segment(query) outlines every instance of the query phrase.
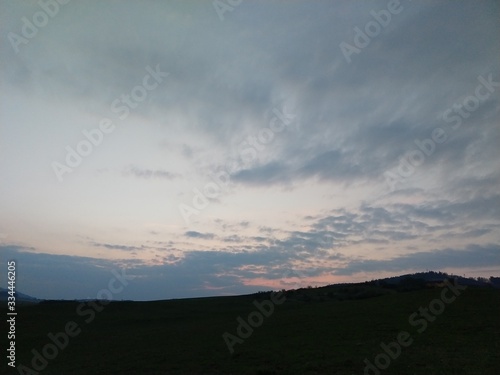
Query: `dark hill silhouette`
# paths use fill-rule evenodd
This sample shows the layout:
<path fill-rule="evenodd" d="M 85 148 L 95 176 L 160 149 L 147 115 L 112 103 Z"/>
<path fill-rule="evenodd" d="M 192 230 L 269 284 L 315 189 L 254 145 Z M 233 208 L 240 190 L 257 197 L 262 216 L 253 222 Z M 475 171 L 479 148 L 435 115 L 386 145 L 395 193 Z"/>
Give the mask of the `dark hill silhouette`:
<path fill-rule="evenodd" d="M 344 300 L 363 299 L 375 297 L 393 293 L 406 292 L 443 287 L 447 281 L 461 285 L 482 288 L 500 288 L 500 278 L 495 277 L 485 278 L 468 278 L 455 275 L 451 275 L 443 272 L 428 271 L 411 274 L 407 274 L 391 277 L 356 283 L 349 283 L 333 284 L 314 288 L 310 287 L 291 290 L 283 290 L 287 299 L 309 302 L 309 301 Z M 264 299 L 269 298 L 272 291 L 267 291 L 254 294 L 258 299 Z"/>
<path fill-rule="evenodd" d="M 500 288 L 500 277 L 480 278 L 468 278 L 460 276 L 447 274 L 443 272 L 428 271 L 411 274 L 407 274 L 357 283 L 344 283 L 325 285 L 327 286 L 301 288 L 292 290 L 283 290 L 287 298 L 304 301 L 333 299 L 338 300 L 365 299 L 396 292 L 404 292 L 443 286 L 445 280 L 454 281 L 462 285 L 484 288 Z M 16 302 L 34 303 L 45 302 L 60 302 L 63 300 L 58 300 L 48 301 L 27 295 L 16 291 Z M 272 291 L 262 291 L 251 295 L 261 299 L 269 298 Z M 4 288 L 0 288 L 0 301 L 7 301 L 8 297 L 8 290 Z M 73 301 L 85 302 L 93 299 L 82 299 Z"/>
<path fill-rule="evenodd" d="M 36 303 L 40 302 L 40 300 L 36 298 L 16 291 L 15 294 L 16 303 L 25 302 Z M 0 301 L 7 301 L 9 296 L 8 292 L 10 292 L 8 290 L 4 288 L 0 288 Z"/>

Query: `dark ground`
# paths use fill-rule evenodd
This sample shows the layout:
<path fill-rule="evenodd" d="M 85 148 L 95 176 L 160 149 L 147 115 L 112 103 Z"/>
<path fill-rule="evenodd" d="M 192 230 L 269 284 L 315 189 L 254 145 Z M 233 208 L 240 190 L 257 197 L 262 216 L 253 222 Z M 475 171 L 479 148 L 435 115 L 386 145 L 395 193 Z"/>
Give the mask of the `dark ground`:
<path fill-rule="evenodd" d="M 63 331 L 67 322 L 74 321 L 81 330 L 47 365 L 41 374 L 183 374 L 363 374 L 365 357 L 372 362 L 382 350 L 380 344 L 395 341 L 400 331 L 407 331 L 413 341 L 397 358 L 391 359 L 388 368 L 381 370 L 380 374 L 465 374 L 500 375 L 500 290 L 468 287 L 454 302 L 446 304 L 443 312 L 423 329 L 422 317 L 415 316 L 419 323 L 410 324 L 409 317 L 421 307 L 428 307 L 433 300 L 441 296 L 441 287 L 405 292 L 398 292 L 373 286 L 305 290 L 287 295 L 285 303 L 275 306 L 274 311 L 243 343 L 235 345 L 231 355 L 222 336 L 225 331 L 236 336 L 238 315 L 246 321 L 249 314 L 257 309 L 252 302 L 257 299 L 264 300 L 269 296 L 265 293 L 249 296 L 175 300 L 152 302 L 113 302 L 107 305 L 91 319 L 94 308 L 77 302 L 47 302 L 30 306 L 18 306 L 16 321 L 16 364 L 32 368 L 33 348 L 41 353 L 49 341 L 48 334 Z M 4 366 L 9 374 L 19 374 L 12 367 Z"/>

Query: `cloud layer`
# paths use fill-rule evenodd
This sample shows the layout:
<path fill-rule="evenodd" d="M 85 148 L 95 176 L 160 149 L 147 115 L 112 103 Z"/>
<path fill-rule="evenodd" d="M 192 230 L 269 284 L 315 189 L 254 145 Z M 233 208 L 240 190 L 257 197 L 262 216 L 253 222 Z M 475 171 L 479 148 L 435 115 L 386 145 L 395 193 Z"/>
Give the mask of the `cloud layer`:
<path fill-rule="evenodd" d="M 26 26 L 41 9 L 38 2 L 0 2 L 1 53 L 0 204 L 1 262 L 16 256 L 31 271 L 22 277 L 23 291 L 45 297 L 83 298 L 105 281 L 111 269 L 125 265 L 137 276 L 127 297 L 148 299 L 243 292 L 287 284 L 282 274 L 291 268 L 306 274 L 303 284 L 356 280 L 423 268 L 446 269 L 485 275 L 499 268 L 500 184 L 499 148 L 500 48 L 493 35 L 500 35 L 499 2 L 436 1 L 314 2 L 244 2 L 220 16 L 210 2 L 180 1 L 68 2 L 35 31 Z M 61 182 L 53 171 L 54 161 L 66 168 Z M 344 42 L 357 49 L 347 58 L 341 47 Z M 71 153 L 81 154 L 77 163 Z"/>

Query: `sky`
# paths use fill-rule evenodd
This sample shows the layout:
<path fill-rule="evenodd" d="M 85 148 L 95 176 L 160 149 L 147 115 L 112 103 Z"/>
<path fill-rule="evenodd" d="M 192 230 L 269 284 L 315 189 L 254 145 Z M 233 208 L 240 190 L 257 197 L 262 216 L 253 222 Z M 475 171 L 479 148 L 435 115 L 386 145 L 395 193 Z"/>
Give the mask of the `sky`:
<path fill-rule="evenodd" d="M 500 3 L 496 1 L 261 1 L 239 0 L 194 1 L 0 1 L 0 6 L 0 260 L 5 287 L 7 261 L 16 260 L 16 290 L 43 299 L 80 299 L 101 296 L 117 273 L 127 278 L 124 286 L 111 299 L 149 300 L 226 295 L 366 280 L 433 269 L 473 277 L 500 276 L 500 94 Z"/>

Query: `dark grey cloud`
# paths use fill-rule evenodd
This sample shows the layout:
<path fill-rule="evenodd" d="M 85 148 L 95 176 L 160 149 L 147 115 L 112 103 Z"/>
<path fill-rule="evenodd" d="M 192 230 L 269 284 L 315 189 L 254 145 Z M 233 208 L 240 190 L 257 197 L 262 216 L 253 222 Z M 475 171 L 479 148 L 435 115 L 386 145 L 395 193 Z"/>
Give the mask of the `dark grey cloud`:
<path fill-rule="evenodd" d="M 351 275 L 360 272 L 393 272 L 397 273 L 406 270 L 414 270 L 437 269 L 451 268 L 486 267 L 491 266 L 496 267 L 500 266 L 500 247 L 495 244 L 481 246 L 479 245 L 472 245 L 468 246 L 464 249 L 438 249 L 431 251 L 414 253 L 393 258 L 386 260 L 375 260 L 371 259 L 351 261 L 332 272 L 336 275 Z"/>
<path fill-rule="evenodd" d="M 123 260 L 119 262 L 115 262 L 108 260 L 85 257 L 62 255 L 57 255 L 35 252 L 31 249 L 18 246 L 0 246 L 0 252 L 3 256 L 0 262 L 4 268 L 8 260 L 15 260 L 17 274 L 16 289 L 39 298 L 67 299 L 84 298 L 94 298 L 101 289 L 106 288 L 108 283 L 113 276 L 111 270 L 118 270 L 122 266 L 129 266 L 135 262 L 131 260 Z"/>
<path fill-rule="evenodd" d="M 362 259 L 344 254 L 331 243 L 331 232 L 304 232 L 294 231 L 284 240 L 271 240 L 266 243 L 258 242 L 252 246 L 239 246 L 207 251 L 192 250 L 183 252 L 183 257 L 172 254 L 156 255 L 157 265 L 147 265 L 138 260 L 104 260 L 94 258 L 37 253 L 30 249 L 17 246 L 0 246 L 4 259 L 17 259 L 20 276 L 18 289 L 41 298 L 94 298 L 96 293 L 106 286 L 112 276 L 112 271 L 125 267 L 126 273 L 134 278 L 118 298 L 143 300 L 212 295 L 222 293 L 247 293 L 269 288 L 264 285 L 249 287 L 245 285 L 245 280 L 260 279 L 264 275 L 269 281 L 287 278 L 291 271 L 312 277 L 327 273 L 338 275 L 351 275 L 361 272 L 391 272 L 398 273 L 408 270 L 477 267 L 494 267 L 500 265 L 500 249 L 497 244 L 483 245 L 471 244 L 462 249 L 447 248 L 401 255 L 386 260 Z M 131 246 L 100 244 L 104 247 L 131 250 Z M 323 260 L 334 261 L 338 266 L 333 268 L 325 264 Z M 403 238 L 392 238 L 391 241 L 407 239 Z M 374 244 L 378 242 L 373 239 L 367 239 Z M 303 266 L 297 266 L 295 262 L 301 262 Z M 324 265 L 318 266 L 318 260 Z"/>
<path fill-rule="evenodd" d="M 88 244 L 94 247 L 100 247 L 112 250 L 118 250 L 130 252 L 138 251 L 143 250 L 148 248 L 149 247 L 143 245 L 139 246 L 131 246 L 115 244 L 104 243 L 100 243 L 92 241 Z"/>
<path fill-rule="evenodd" d="M 370 9 L 383 8 L 383 3 L 366 5 L 366 12 L 355 13 L 361 18 L 342 22 L 345 32 L 338 28 L 333 32 L 318 33 L 320 29 L 332 24 L 338 17 L 332 14 L 334 6 L 323 10 L 317 24 L 306 29 L 305 33 L 293 41 L 311 40 L 309 33 L 314 34 L 315 43 L 303 43 L 304 48 L 287 53 L 273 43 L 273 38 L 265 40 L 263 48 L 278 47 L 273 54 L 279 58 L 278 51 L 287 57 L 280 60 L 283 74 L 290 72 L 290 81 L 309 82 L 303 85 L 295 109 L 308 125 L 296 139 L 291 139 L 273 160 L 237 172 L 234 176 L 235 181 L 251 185 L 286 184 L 314 176 L 327 181 L 379 180 L 384 171 L 398 165 L 400 158 L 415 148 L 414 139 L 427 139 L 436 127 L 446 128 L 451 141 L 438 146 L 435 154 L 428 157 L 420 172 L 437 167 L 443 170 L 454 171 L 468 167 L 466 147 L 478 142 L 485 145 L 479 149 L 486 156 L 479 159 L 487 160 L 499 153 L 492 148 L 494 143 L 486 140 L 480 133 L 492 127 L 497 118 L 498 92 L 493 93 L 466 122 L 471 125 L 453 132 L 442 118 L 443 112 L 473 93 L 478 83 L 477 76 L 492 73 L 499 81 L 500 71 L 495 63 L 499 48 L 488 43 L 489 35 L 500 27 L 491 17 L 491 12 L 499 8 L 493 1 L 476 8 L 463 2 L 419 3 L 402 2 L 406 10 L 393 19 L 389 29 L 380 35 L 349 64 L 339 59 L 338 51 L 325 45 L 336 45 L 340 34 L 347 40 L 354 26 L 363 26 L 370 18 Z M 464 41 L 476 38 L 481 41 L 473 46 Z M 470 28 L 455 28 L 456 24 L 467 24 Z M 320 52 L 314 48 L 319 45 L 325 46 Z M 335 117 L 335 122 L 324 120 Z M 315 51 L 308 54 L 309 48 Z"/>
<path fill-rule="evenodd" d="M 212 239 L 216 236 L 212 233 L 202 233 L 195 231 L 188 231 L 183 234 L 187 237 L 192 238 L 211 239 Z"/>
<path fill-rule="evenodd" d="M 464 232 L 462 232 L 456 233 L 456 236 L 466 239 L 470 239 L 480 237 L 486 234 L 490 233 L 494 230 L 500 228 L 498 227 L 500 226 L 496 225 L 488 228 L 479 229 L 474 229 Z M 446 235 L 442 235 L 442 237 L 447 237 Z"/>
<path fill-rule="evenodd" d="M 345 153 L 343 154 L 336 150 L 331 150 L 315 156 L 312 160 L 310 160 L 304 165 L 299 168 L 298 173 L 307 177 L 317 175 L 324 178 L 328 176 L 336 177 L 341 180 L 349 179 L 354 176 L 360 176 L 362 171 L 359 165 L 355 164 L 353 157 Z"/>
<path fill-rule="evenodd" d="M 225 242 L 232 242 L 241 243 L 244 241 L 242 237 L 238 235 L 234 234 L 232 235 L 223 237 L 222 240 Z"/>
<path fill-rule="evenodd" d="M 232 175 L 231 179 L 236 182 L 240 182 L 252 185 L 264 185 L 268 186 L 277 183 L 284 183 L 289 181 L 290 172 L 288 168 L 285 164 L 274 162 L 259 166 L 249 169 L 244 169 L 239 171 Z"/>
<path fill-rule="evenodd" d="M 454 201 L 444 200 L 434 201 L 418 205 L 402 204 L 395 204 L 394 207 L 401 212 L 401 214 L 423 219 L 434 219 L 446 222 L 455 222 L 458 220 L 466 221 L 475 220 L 484 220 L 488 219 L 497 221 L 500 217 L 500 194 L 490 196 L 475 196 L 465 201 Z"/>
<path fill-rule="evenodd" d="M 319 234 L 319 240 L 324 242 L 325 233 L 329 235 L 336 247 L 343 247 L 355 243 L 382 243 L 393 244 L 403 241 L 424 238 L 429 242 L 446 239 L 451 240 L 457 237 L 473 239 L 489 233 L 494 234 L 498 224 L 500 202 L 498 194 L 490 196 L 473 196 L 465 200 L 449 200 L 445 199 L 429 200 L 412 204 L 393 203 L 387 204 L 383 207 L 373 204 L 362 203 L 358 210 L 333 210 L 330 215 L 310 217 L 312 230 L 309 235 Z M 361 236 L 362 240 L 352 240 Z"/>
<path fill-rule="evenodd" d="M 135 260 L 119 260 L 113 261 L 93 258 L 57 255 L 29 252 L 20 247 L 8 246 L 0 246 L 0 250 L 4 256 L 1 263 L 5 266 L 5 259 L 16 259 L 20 276 L 18 280 L 18 289 L 23 292 L 41 298 L 69 299 L 82 298 L 94 298 L 101 289 L 106 288 L 115 271 L 121 272 L 122 267 L 126 269 L 126 274 L 134 277 L 125 288 L 123 292 L 115 296 L 116 299 L 150 300 L 171 298 L 208 296 L 221 293 L 228 294 L 242 294 L 270 288 L 264 285 L 248 287 L 242 280 L 262 277 L 261 270 L 269 274 L 271 279 L 278 279 L 286 276 L 285 272 L 295 268 L 288 263 L 287 253 L 270 249 L 250 252 L 244 251 L 233 253 L 218 251 L 187 251 L 182 259 L 172 254 L 167 255 L 161 260 L 164 264 L 153 266 Z M 318 270 L 308 270 L 311 273 Z"/>

